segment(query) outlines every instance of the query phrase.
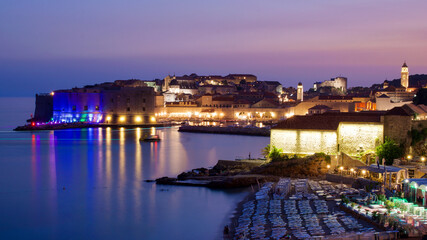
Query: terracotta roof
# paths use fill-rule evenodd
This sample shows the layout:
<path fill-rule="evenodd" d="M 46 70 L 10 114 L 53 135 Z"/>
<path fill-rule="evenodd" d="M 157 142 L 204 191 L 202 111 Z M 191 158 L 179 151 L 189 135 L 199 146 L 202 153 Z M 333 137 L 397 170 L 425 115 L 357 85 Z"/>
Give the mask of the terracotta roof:
<path fill-rule="evenodd" d="M 386 115 L 390 115 L 405 116 L 412 116 L 411 111 L 409 109 L 405 109 L 402 107 L 396 107 L 392 109 L 388 111 L 387 111 Z"/>
<path fill-rule="evenodd" d="M 354 97 L 348 96 L 319 96 L 319 100 L 352 100 L 353 98 Z"/>
<path fill-rule="evenodd" d="M 250 104 L 251 102 L 245 99 L 237 99 L 239 100 L 235 100 L 235 104 Z"/>
<path fill-rule="evenodd" d="M 316 105 L 316 106 L 309 108 L 309 110 L 312 109 L 312 110 L 317 109 L 333 109 L 325 105 Z"/>
<path fill-rule="evenodd" d="M 409 109 L 415 113 L 418 114 L 426 114 L 426 111 L 422 108 L 419 106 L 412 104 L 407 104 L 403 106 L 404 108 Z"/>
<path fill-rule="evenodd" d="M 253 104 L 256 104 L 262 102 L 267 102 L 273 105 L 278 106 L 280 105 L 279 102 L 273 100 L 269 98 L 263 98 L 263 99 Z"/>
<path fill-rule="evenodd" d="M 396 92 L 394 91 L 396 91 L 396 87 L 392 86 L 390 86 L 386 88 L 382 91 Z"/>
<path fill-rule="evenodd" d="M 277 81 L 263 81 L 265 84 L 270 85 L 277 85 L 275 86 L 281 85 L 281 83 Z"/>
<path fill-rule="evenodd" d="M 215 96 L 217 97 L 213 97 L 212 101 L 234 101 L 234 97 L 232 96 Z"/>
<path fill-rule="evenodd" d="M 388 95 L 383 94 L 380 96 L 376 98 L 391 98 L 387 96 Z"/>
<path fill-rule="evenodd" d="M 422 109 L 426 112 L 427 112 L 427 106 L 422 104 L 418 105 L 417 106 Z"/>
<path fill-rule="evenodd" d="M 272 129 L 300 129 L 323 130 L 337 130 L 340 122 L 381 122 L 381 117 L 386 112 L 378 111 L 373 111 L 371 112 L 345 113 L 341 113 L 329 112 L 323 114 L 315 115 L 298 116 L 294 116 L 286 120 L 280 122 Z"/>

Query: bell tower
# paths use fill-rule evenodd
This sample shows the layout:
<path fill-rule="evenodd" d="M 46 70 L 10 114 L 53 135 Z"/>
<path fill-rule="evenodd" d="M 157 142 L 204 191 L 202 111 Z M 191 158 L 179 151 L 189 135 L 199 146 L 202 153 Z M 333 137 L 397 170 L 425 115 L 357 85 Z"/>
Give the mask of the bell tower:
<path fill-rule="evenodd" d="M 303 101 L 303 94 L 304 94 L 303 90 L 303 86 L 301 82 L 299 82 L 297 88 L 297 101 Z"/>
<path fill-rule="evenodd" d="M 403 87 L 408 88 L 409 84 L 409 72 L 408 67 L 406 63 L 406 60 L 402 66 L 401 71 L 401 84 Z"/>

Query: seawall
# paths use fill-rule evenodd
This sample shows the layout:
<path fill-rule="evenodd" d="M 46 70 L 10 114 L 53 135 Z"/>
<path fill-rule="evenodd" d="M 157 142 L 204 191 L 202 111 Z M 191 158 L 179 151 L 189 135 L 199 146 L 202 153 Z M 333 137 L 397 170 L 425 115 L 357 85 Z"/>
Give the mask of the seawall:
<path fill-rule="evenodd" d="M 181 126 L 179 129 L 180 132 L 204 133 L 223 134 L 245 135 L 260 136 L 270 136 L 270 129 L 263 128 L 247 127 L 223 127 L 201 126 Z"/>
<path fill-rule="evenodd" d="M 36 126 L 29 125 L 19 126 L 14 129 L 14 131 L 27 131 L 50 130 L 59 130 L 63 129 L 84 128 L 92 128 L 105 127 L 118 128 L 122 127 L 127 128 L 134 128 L 139 127 L 143 128 L 152 127 L 162 127 L 175 126 L 179 124 L 165 123 L 148 124 L 134 125 L 121 125 L 117 124 L 91 123 L 65 123 L 63 124 L 52 124 L 34 125 Z"/>

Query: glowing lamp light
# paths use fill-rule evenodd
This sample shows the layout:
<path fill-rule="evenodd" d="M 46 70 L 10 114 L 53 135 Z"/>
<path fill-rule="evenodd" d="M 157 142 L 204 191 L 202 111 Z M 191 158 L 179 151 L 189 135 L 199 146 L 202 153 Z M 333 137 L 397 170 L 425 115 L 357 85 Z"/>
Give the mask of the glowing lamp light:
<path fill-rule="evenodd" d="M 338 169 L 342 171 L 344 168 L 343 166 L 342 166 Z"/>
<path fill-rule="evenodd" d="M 327 167 L 329 170 L 331 166 L 328 164 Z"/>
<path fill-rule="evenodd" d="M 221 112 L 220 115 L 220 117 L 223 117 L 224 115 L 225 114 Z"/>
<path fill-rule="evenodd" d="M 108 121 L 112 120 L 111 119 L 111 116 L 107 116 L 106 119 Z"/>
<path fill-rule="evenodd" d="M 407 179 L 404 180 L 405 183 L 409 183 L 409 180 Z"/>
<path fill-rule="evenodd" d="M 413 158 L 412 157 L 411 155 L 407 155 L 407 159 L 409 160 Z"/>
<path fill-rule="evenodd" d="M 366 174 L 366 170 L 362 170 L 362 174 L 365 175 Z"/>
<path fill-rule="evenodd" d="M 49 94 L 52 96 L 54 96 L 54 92 L 53 91 Z"/>
<path fill-rule="evenodd" d="M 421 161 L 424 162 L 426 160 L 424 156 L 422 158 L 421 156 Z"/>
<path fill-rule="evenodd" d="M 120 123 L 121 122 L 123 122 L 127 119 L 123 116 L 119 118 Z"/>
<path fill-rule="evenodd" d="M 140 116 L 136 116 L 138 117 L 135 117 L 135 121 L 138 122 L 142 122 L 142 118 Z"/>
<path fill-rule="evenodd" d="M 349 170 L 352 172 L 354 172 L 354 169 L 352 168 Z"/>
<path fill-rule="evenodd" d="M 155 122 L 156 120 L 156 118 L 155 117 L 151 117 L 150 120 L 150 121 Z"/>

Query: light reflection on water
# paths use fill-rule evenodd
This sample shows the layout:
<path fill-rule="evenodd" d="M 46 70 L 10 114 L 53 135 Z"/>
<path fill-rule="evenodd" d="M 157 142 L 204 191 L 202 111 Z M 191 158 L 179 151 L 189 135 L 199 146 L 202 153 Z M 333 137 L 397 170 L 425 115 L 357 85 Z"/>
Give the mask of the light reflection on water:
<path fill-rule="evenodd" d="M 0 132 L 0 214 L 0 239 L 161 239 L 212 239 L 217 237 L 228 214 L 243 197 L 246 193 L 239 191 L 216 191 L 204 188 L 161 186 L 144 182 L 145 179 L 153 179 L 164 176 L 175 176 L 183 171 L 195 168 L 213 166 L 218 159 L 233 159 L 237 156 L 247 156 L 250 151 L 253 157 L 268 143 L 269 138 L 259 137 L 182 133 L 175 128 L 144 128 L 128 129 L 95 128 L 34 132 Z M 138 141 L 143 135 L 160 134 L 162 141 L 147 143 Z"/>

